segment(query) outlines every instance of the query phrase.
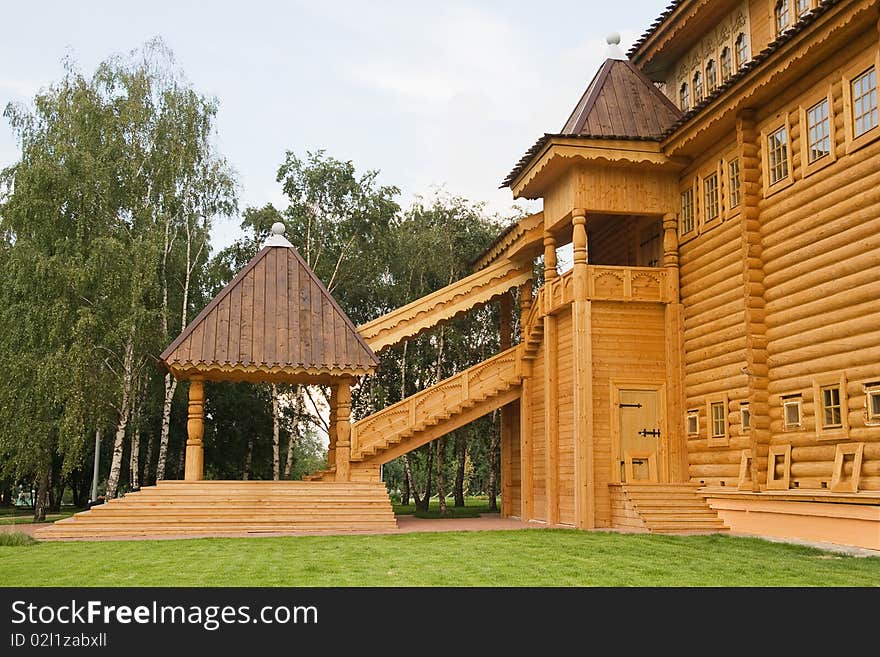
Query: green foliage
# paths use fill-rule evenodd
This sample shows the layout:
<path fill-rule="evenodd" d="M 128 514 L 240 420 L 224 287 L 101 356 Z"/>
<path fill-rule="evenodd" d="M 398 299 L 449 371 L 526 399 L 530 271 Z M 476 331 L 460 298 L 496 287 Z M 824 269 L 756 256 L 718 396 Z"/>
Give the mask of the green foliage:
<path fill-rule="evenodd" d="M 833 554 L 808 547 L 720 535 L 697 536 L 671 536 L 547 529 L 527 529 L 515 531 L 414 533 L 371 536 L 341 536 L 98 542 L 44 542 L 25 550 L 0 547 L 0 586 L 412 586 L 499 586 L 784 587 L 880 586 L 880 558 L 860 558 Z"/>
<path fill-rule="evenodd" d="M 35 545 L 38 542 L 29 535 L 23 532 L 0 532 L 0 547 L 18 547 Z"/>

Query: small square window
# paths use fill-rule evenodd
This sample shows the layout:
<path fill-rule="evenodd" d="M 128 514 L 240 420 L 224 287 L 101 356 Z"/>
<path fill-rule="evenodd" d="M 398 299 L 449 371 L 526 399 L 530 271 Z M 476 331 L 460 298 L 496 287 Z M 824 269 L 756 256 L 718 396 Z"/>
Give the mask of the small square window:
<path fill-rule="evenodd" d="M 743 433 L 748 432 L 751 428 L 751 421 L 749 403 L 743 403 L 740 408 L 741 420 L 741 426 Z"/>
<path fill-rule="evenodd" d="M 801 428 L 802 424 L 802 400 L 801 396 L 783 398 L 783 413 L 784 429 L 791 430 Z"/>
<path fill-rule="evenodd" d="M 688 435 L 699 435 L 699 411 L 689 411 L 687 415 L 687 431 Z"/>

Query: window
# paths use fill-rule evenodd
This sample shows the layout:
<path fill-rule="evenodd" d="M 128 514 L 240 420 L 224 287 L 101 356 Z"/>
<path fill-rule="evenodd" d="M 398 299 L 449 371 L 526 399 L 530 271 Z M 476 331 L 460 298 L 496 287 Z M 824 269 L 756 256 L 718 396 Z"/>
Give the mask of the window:
<path fill-rule="evenodd" d="M 717 77 L 716 64 L 714 60 L 709 60 L 706 66 L 706 83 L 707 95 L 712 93 L 715 89 L 717 85 Z"/>
<path fill-rule="evenodd" d="M 681 193 L 681 218 L 680 220 L 681 234 L 687 234 L 695 229 L 694 214 L 693 189 L 689 189 Z"/>
<path fill-rule="evenodd" d="M 782 34 L 789 26 L 791 16 L 790 5 L 790 0 L 779 0 L 776 5 L 775 10 L 775 22 L 777 35 Z"/>
<path fill-rule="evenodd" d="M 811 108 L 807 112 L 808 138 L 808 159 L 810 163 L 814 162 L 830 154 L 830 132 L 829 109 L 828 99 L 827 98 L 822 101 Z"/>
<path fill-rule="evenodd" d="M 693 410 L 688 412 L 687 417 L 687 431 L 688 435 L 699 435 L 699 411 Z"/>
<path fill-rule="evenodd" d="M 741 429 L 743 434 L 751 429 L 750 407 L 748 402 L 744 402 L 740 404 L 741 424 Z"/>
<path fill-rule="evenodd" d="M 866 401 L 866 423 L 871 425 L 880 424 L 880 382 L 869 383 L 865 385 Z"/>
<path fill-rule="evenodd" d="M 717 173 L 713 173 L 704 179 L 704 199 L 706 216 L 704 221 L 708 222 L 718 217 L 720 213 L 719 206 L 719 192 L 718 177 Z"/>
<path fill-rule="evenodd" d="M 821 388 L 821 393 L 822 415 L 821 420 L 823 429 L 832 428 L 842 428 L 841 393 L 839 385 L 826 386 Z"/>
<path fill-rule="evenodd" d="M 855 137 L 859 137 L 871 130 L 878 127 L 878 104 L 876 67 L 872 67 L 852 81 L 853 120 Z"/>
<path fill-rule="evenodd" d="M 729 80 L 733 73 L 733 66 L 731 49 L 729 47 L 725 47 L 722 51 L 720 59 L 721 65 L 722 84 L 726 83 Z"/>
<path fill-rule="evenodd" d="M 729 200 L 731 209 L 739 206 L 741 201 L 740 192 L 741 187 L 740 178 L 740 164 L 738 158 L 729 162 Z"/>
<path fill-rule="evenodd" d="M 693 89 L 694 105 L 698 104 L 702 100 L 703 94 L 703 86 L 702 73 L 698 71 L 694 74 L 693 81 Z"/>
<path fill-rule="evenodd" d="M 726 414 L 723 402 L 715 402 L 711 404 L 712 420 L 712 438 L 721 438 L 725 436 L 726 432 Z"/>
<path fill-rule="evenodd" d="M 768 135 L 768 155 L 769 183 L 771 186 L 779 182 L 788 177 L 789 171 L 788 153 L 787 130 L 785 126 Z"/>
<path fill-rule="evenodd" d="M 797 0 L 796 6 L 798 19 L 809 13 L 811 9 L 810 4 L 811 4 L 810 0 Z"/>
<path fill-rule="evenodd" d="M 687 112 L 690 108 L 690 98 L 689 87 L 687 82 L 682 84 L 680 91 L 680 102 L 682 112 Z"/>
<path fill-rule="evenodd" d="M 801 428 L 802 424 L 801 412 L 802 406 L 802 397 L 799 395 L 783 397 L 783 421 L 785 430 L 792 430 Z"/>
<path fill-rule="evenodd" d="M 745 33 L 740 33 L 735 41 L 736 51 L 736 65 L 738 70 L 744 67 L 748 62 L 750 58 L 749 44 Z"/>

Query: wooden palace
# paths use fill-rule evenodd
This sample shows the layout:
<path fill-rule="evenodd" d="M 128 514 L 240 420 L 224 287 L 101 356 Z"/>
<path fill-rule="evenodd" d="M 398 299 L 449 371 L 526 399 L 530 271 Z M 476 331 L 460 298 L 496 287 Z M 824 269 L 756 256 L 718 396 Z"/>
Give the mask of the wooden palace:
<path fill-rule="evenodd" d="M 552 526 L 672 532 L 725 531 L 840 543 L 880 549 L 880 129 L 877 82 L 880 59 L 880 0 L 677 0 L 625 55 L 610 37 L 610 53 L 559 132 L 542 135 L 504 181 L 515 198 L 542 199 L 544 210 L 506 229 L 474 264 L 473 275 L 365 325 L 337 332 L 314 322 L 315 303 L 343 330 L 347 320 L 317 280 L 301 274 L 296 289 L 285 282 L 302 263 L 294 250 L 237 294 L 224 291 L 162 356 L 173 375 L 192 380 L 186 479 L 200 479 L 201 379 L 312 380 L 334 386 L 329 468 L 306 482 L 263 482 L 277 497 L 304 495 L 284 486 L 336 486 L 326 491 L 335 506 L 314 528 L 365 528 L 350 521 L 373 508 L 375 527 L 393 525 L 381 485 L 381 465 L 498 408 L 502 418 L 502 514 Z M 375 353 L 489 301 L 500 305 L 502 351 L 491 359 L 353 424 L 348 421 L 348 385 L 375 365 Z M 46 532 L 104 531 L 108 526 L 94 509 Z M 104 505 L 122 515 L 167 487 L 184 488 L 188 482 L 161 482 L 158 487 Z M 557 267 L 557 251 L 571 244 L 574 265 L 565 273 Z M 271 329 L 262 345 L 244 338 L 258 329 L 258 318 Z M 266 263 L 280 247 L 267 246 L 256 258 Z M 291 509 L 286 529 L 305 528 Z M 307 278 L 314 292 L 305 306 L 301 290 Z M 254 315 L 245 319 L 241 311 L 249 294 Z M 543 278 L 535 281 L 535 260 L 543 257 Z M 258 482 L 193 482 L 208 487 Z M 349 507 L 345 494 L 361 494 Z"/>

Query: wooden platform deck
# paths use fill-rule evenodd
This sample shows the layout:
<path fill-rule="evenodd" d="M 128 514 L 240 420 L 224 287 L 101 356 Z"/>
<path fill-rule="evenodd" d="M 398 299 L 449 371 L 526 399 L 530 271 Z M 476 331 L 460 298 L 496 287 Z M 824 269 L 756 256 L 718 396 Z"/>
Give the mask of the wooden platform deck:
<path fill-rule="evenodd" d="M 158 485 L 115 499 L 40 530 L 35 534 L 38 539 L 56 539 L 130 537 L 160 537 L 174 535 L 272 534 L 293 532 L 322 534 L 359 533 L 394 530 L 397 526 L 384 484 L 286 481 L 161 481 Z"/>

